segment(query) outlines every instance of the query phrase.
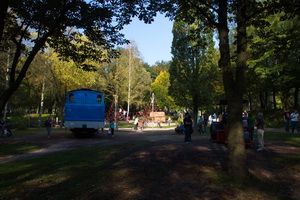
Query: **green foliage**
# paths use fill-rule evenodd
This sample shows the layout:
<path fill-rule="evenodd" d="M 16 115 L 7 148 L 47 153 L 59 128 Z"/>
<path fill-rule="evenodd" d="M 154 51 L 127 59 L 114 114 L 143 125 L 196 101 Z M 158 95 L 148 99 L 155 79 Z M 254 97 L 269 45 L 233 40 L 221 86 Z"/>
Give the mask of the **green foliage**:
<path fill-rule="evenodd" d="M 17 116 L 13 117 L 10 117 L 9 124 L 10 124 L 10 128 L 20 130 L 24 130 L 28 128 L 30 124 L 30 119 L 28 117 L 22 116 Z"/>
<path fill-rule="evenodd" d="M 249 94 L 259 96 L 256 94 L 269 91 L 275 91 L 279 96 L 283 104 L 284 109 L 291 107 L 290 98 L 290 89 L 299 87 L 299 61 L 298 56 L 300 47 L 299 16 L 285 18 L 286 13 L 271 14 L 262 19 L 266 22 L 264 26 L 255 24 L 249 27 L 249 35 L 252 39 L 249 44 L 249 51 L 251 55 L 251 58 L 249 62 L 250 71 L 249 76 L 249 83 L 250 87 L 248 87 Z"/>
<path fill-rule="evenodd" d="M 101 90 L 104 90 L 109 100 L 108 106 L 112 102 L 114 94 L 118 96 L 118 104 L 122 106 L 126 110 L 128 104 L 130 105 L 130 109 L 137 111 L 145 108 L 149 102 L 150 86 L 151 81 L 150 74 L 145 68 L 140 57 L 140 53 L 137 47 L 134 42 L 130 42 L 132 43 L 123 49 L 119 49 L 120 54 L 118 58 L 112 60 L 112 62 L 105 64 L 103 73 L 103 77 L 105 80 L 106 86 Z"/>
<path fill-rule="evenodd" d="M 155 65 L 151 66 L 150 66 L 146 64 L 145 67 L 148 72 L 150 72 L 152 81 L 156 81 L 155 80 L 159 74 L 163 71 L 169 71 L 170 66 L 171 62 L 170 60 L 169 62 L 163 61 L 159 61 L 161 62 L 156 62 Z"/>
<path fill-rule="evenodd" d="M 151 88 L 153 92 L 155 95 L 155 101 L 161 109 L 165 110 L 166 109 L 175 107 L 174 103 L 174 99 L 168 94 L 170 83 L 170 79 L 169 81 L 170 74 L 166 71 L 161 71 L 160 73 L 155 80 L 151 85 Z"/>
<path fill-rule="evenodd" d="M 173 28 L 173 34 L 174 36 L 172 46 L 173 61 L 170 67 L 170 94 L 174 99 L 176 104 L 188 108 L 192 110 L 207 106 L 205 105 L 210 105 L 214 96 L 214 86 L 213 88 L 217 73 L 217 60 L 215 59 L 217 54 L 214 48 L 214 43 L 212 39 L 213 34 L 212 29 L 204 26 L 204 23 L 198 20 L 195 22 L 190 24 L 184 21 L 175 20 Z"/>
<path fill-rule="evenodd" d="M 179 117 L 177 120 L 178 124 L 183 123 L 183 119 Z"/>

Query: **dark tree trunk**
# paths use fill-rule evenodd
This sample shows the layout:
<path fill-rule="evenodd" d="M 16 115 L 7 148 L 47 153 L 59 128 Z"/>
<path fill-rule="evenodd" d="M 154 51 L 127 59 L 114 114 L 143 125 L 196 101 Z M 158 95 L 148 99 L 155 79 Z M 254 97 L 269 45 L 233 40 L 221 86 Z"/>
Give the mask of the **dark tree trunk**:
<path fill-rule="evenodd" d="M 281 100 L 283 104 L 283 108 L 284 110 L 291 109 L 290 94 L 290 89 L 288 88 L 283 88 L 281 91 Z"/>
<path fill-rule="evenodd" d="M 242 123 L 243 99 L 245 84 L 245 77 L 247 56 L 246 51 L 247 47 L 246 34 L 246 0 L 242 0 L 238 2 L 237 9 L 237 59 L 236 61 L 237 65 L 234 78 L 234 71 L 231 66 L 228 29 L 227 22 L 227 6 L 228 2 L 225 0 L 219 0 L 219 24 L 218 28 L 220 43 L 220 54 L 219 67 L 221 68 L 223 77 L 225 91 L 228 102 L 228 112 L 229 110 L 228 121 L 229 134 L 228 143 L 228 173 L 234 178 L 246 178 L 248 171 L 246 164 L 246 159 L 244 139 Z"/>
<path fill-rule="evenodd" d="M 2 40 L 2 38 L 4 30 L 5 20 L 5 15 L 6 17 L 9 1 L 10 0 L 1 0 L 0 5 L 0 43 Z"/>
<path fill-rule="evenodd" d="M 298 109 L 298 99 L 299 87 L 296 87 L 294 93 L 294 108 L 297 109 Z"/>
<path fill-rule="evenodd" d="M 265 110 L 266 107 L 265 106 L 264 96 L 263 92 L 260 92 L 259 94 L 260 102 L 260 106 L 261 110 Z"/>
<path fill-rule="evenodd" d="M 264 94 L 264 100 L 265 104 L 264 102 L 265 108 L 266 109 L 268 109 L 269 105 L 269 101 L 267 100 L 269 100 L 268 95 L 268 91 L 265 91 Z"/>

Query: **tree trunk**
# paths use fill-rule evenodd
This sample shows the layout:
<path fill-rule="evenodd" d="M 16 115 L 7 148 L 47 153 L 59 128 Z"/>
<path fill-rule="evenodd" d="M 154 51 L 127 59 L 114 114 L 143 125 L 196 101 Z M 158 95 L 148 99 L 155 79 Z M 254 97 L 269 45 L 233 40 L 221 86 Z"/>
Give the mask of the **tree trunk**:
<path fill-rule="evenodd" d="M 47 39 L 51 34 L 49 31 L 48 33 L 44 35 L 41 39 L 37 41 L 29 55 L 23 65 L 17 78 L 18 79 L 13 78 L 15 77 L 15 74 L 12 72 L 11 71 L 10 82 L 8 89 L 5 90 L 1 98 L 0 99 L 0 111 L 2 112 L 5 106 L 9 99 L 12 95 L 18 88 L 22 82 L 26 75 L 26 73 L 31 63 L 38 52 L 44 45 L 45 44 Z M 18 54 L 18 52 L 15 56 L 14 60 L 18 60 L 20 58 L 16 56 Z M 15 65 L 17 65 L 17 63 L 18 62 L 14 61 Z"/>
<path fill-rule="evenodd" d="M 298 109 L 298 99 L 299 87 L 296 87 L 294 93 L 294 108 L 297 109 Z"/>
<path fill-rule="evenodd" d="M 260 92 L 259 95 L 260 100 L 260 104 L 261 110 L 265 110 L 265 104 L 263 92 Z"/>
<path fill-rule="evenodd" d="M 265 106 L 265 109 L 268 109 L 269 107 L 269 103 L 268 99 L 269 101 L 268 95 L 268 91 L 265 91 L 264 94 L 265 97 L 264 98 L 265 104 L 264 102 Z"/>
<path fill-rule="evenodd" d="M 219 11 L 218 15 L 219 19 L 219 25 L 218 27 L 220 43 L 220 54 L 219 67 L 221 68 L 223 77 L 225 91 L 228 102 L 229 119 L 228 120 L 229 135 L 228 142 L 228 173 L 235 179 L 247 177 L 248 171 L 246 164 L 246 159 L 244 139 L 242 123 L 243 100 L 243 96 L 245 85 L 245 77 L 247 56 L 246 51 L 247 47 L 246 34 L 246 0 L 242 0 L 238 2 L 237 9 L 237 58 L 236 76 L 234 78 L 232 66 L 231 66 L 228 29 L 227 20 L 227 0 L 221 0 L 219 3 Z"/>
<path fill-rule="evenodd" d="M 284 110 L 291 109 L 290 94 L 290 89 L 288 88 L 283 88 L 281 91 L 281 99 L 283 106 L 283 108 Z"/>
<path fill-rule="evenodd" d="M 10 0 L 1 0 L 0 5 L 0 42 L 1 42 L 4 30 L 5 19 L 5 15 L 6 17 L 9 1 Z"/>

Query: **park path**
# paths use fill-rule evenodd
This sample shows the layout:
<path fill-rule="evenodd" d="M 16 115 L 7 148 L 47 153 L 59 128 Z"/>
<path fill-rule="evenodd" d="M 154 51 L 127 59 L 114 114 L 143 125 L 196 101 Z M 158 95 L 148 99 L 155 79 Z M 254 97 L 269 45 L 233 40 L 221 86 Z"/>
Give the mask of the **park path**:
<path fill-rule="evenodd" d="M 10 140 L 9 142 L 22 142 L 36 144 L 40 146 L 41 148 L 35 151 L 22 154 L 4 156 L 0 158 L 0 164 L 36 157 L 60 151 L 70 150 L 86 146 L 108 145 L 124 143 L 128 142 L 141 141 L 159 142 L 178 143 L 183 143 L 183 135 L 174 134 L 174 128 L 149 128 L 142 130 L 135 131 L 131 128 L 120 128 L 112 139 L 106 135 L 107 130 L 92 137 L 84 138 L 77 138 L 73 136 L 70 132 L 61 133 L 55 132 L 55 128 L 53 131 L 52 138 L 47 138 L 43 133 L 39 133 L 32 135 L 19 138 L 0 138 L 3 142 L 7 142 L 6 140 Z M 224 149 L 223 145 L 209 142 L 209 135 L 198 137 L 198 134 L 194 133 L 197 137 L 193 137 L 194 143 L 203 145 L 207 147 L 212 148 L 222 154 L 224 153 Z M 282 131 L 281 129 L 269 128 L 268 127 L 268 131 L 278 132 Z"/>
<path fill-rule="evenodd" d="M 19 138 L 0 138 L 3 140 L 11 140 L 8 142 L 22 142 L 35 144 L 40 146 L 41 148 L 35 151 L 22 154 L 4 156 L 0 158 L 0 164 L 2 164 L 25 159 L 32 158 L 56 152 L 70 150 L 78 148 L 87 146 L 108 145 L 125 143 L 129 142 L 144 141 L 156 142 L 179 143 L 183 143 L 184 137 L 183 135 L 174 134 L 174 128 L 150 128 L 143 130 L 134 131 L 130 128 L 120 128 L 113 137 L 106 136 L 106 130 L 102 133 L 97 134 L 93 137 L 81 138 L 74 137 L 71 133 L 56 133 L 54 128 L 52 136 L 49 140 L 44 134 L 39 133 L 32 135 Z M 193 137 L 194 143 L 207 143 L 206 147 L 209 146 L 209 136 L 204 136 L 200 137 L 196 136 L 198 137 Z"/>

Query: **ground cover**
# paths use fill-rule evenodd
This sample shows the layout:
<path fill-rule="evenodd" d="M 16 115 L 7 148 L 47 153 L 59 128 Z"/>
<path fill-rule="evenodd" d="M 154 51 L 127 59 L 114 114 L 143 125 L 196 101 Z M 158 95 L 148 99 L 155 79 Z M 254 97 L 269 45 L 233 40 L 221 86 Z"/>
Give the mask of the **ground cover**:
<path fill-rule="evenodd" d="M 44 133 L 20 137 L 29 144 L 37 144 L 42 148 L 60 144 L 65 147 L 63 151 L 0 164 L 0 199 L 300 199 L 299 188 L 300 165 L 298 135 L 285 135 L 279 132 L 268 132 L 269 138 L 273 137 L 273 141 L 266 139 L 266 151 L 257 153 L 254 148 L 247 148 L 247 157 L 250 173 L 249 179 L 241 181 L 232 181 L 224 171 L 224 163 L 226 163 L 226 146 L 210 142 L 208 136 L 193 135 L 193 142 L 188 144 L 183 143 L 183 135 L 174 135 L 173 130 L 160 130 L 156 132 L 139 131 L 135 132 L 116 132 L 115 137 L 109 138 L 105 135 L 99 135 L 93 138 L 74 138 L 68 134 L 54 132 L 52 140 L 47 139 Z M 276 138 L 282 140 L 286 137 L 285 142 L 276 140 Z M 77 149 L 68 148 L 72 145 Z"/>

